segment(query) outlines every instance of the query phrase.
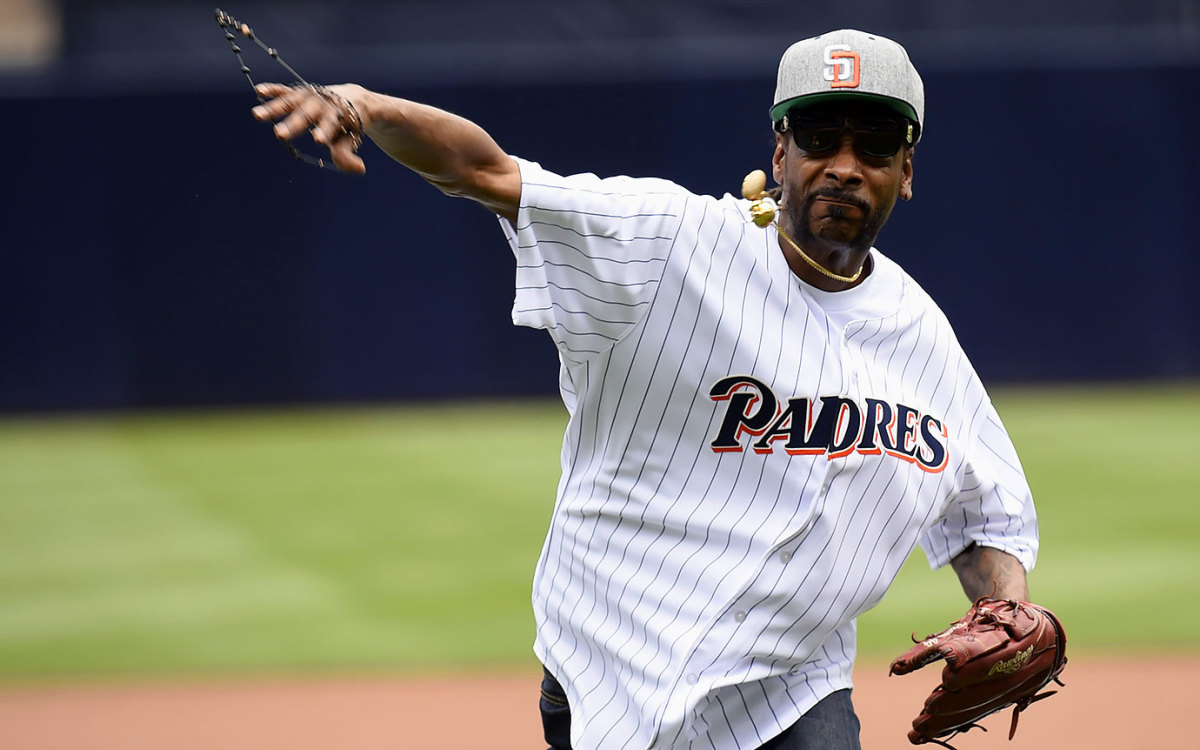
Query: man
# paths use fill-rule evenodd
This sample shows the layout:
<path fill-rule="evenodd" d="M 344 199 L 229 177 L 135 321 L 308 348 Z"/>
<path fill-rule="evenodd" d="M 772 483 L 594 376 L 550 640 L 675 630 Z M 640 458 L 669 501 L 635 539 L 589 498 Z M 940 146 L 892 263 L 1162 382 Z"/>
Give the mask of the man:
<path fill-rule="evenodd" d="M 778 225 L 756 226 L 743 199 L 700 197 L 664 180 L 562 176 L 506 154 L 481 128 L 450 113 L 349 85 L 314 89 L 265 84 L 258 91 L 272 100 L 254 109 L 285 140 L 309 131 L 345 172 L 366 169 L 355 151 L 360 129 L 384 151 L 449 195 L 471 198 L 497 214 L 517 261 L 515 323 L 547 330 L 561 353 L 561 394 L 569 413 L 556 506 L 535 576 L 536 652 L 546 669 L 541 705 L 547 740 L 553 748 L 858 748 L 858 724 L 850 700 L 856 617 L 878 602 L 911 550 L 920 542 L 933 566 L 952 564 L 967 596 L 1028 600 L 1026 580 L 1038 547 L 1033 501 L 1011 442 L 942 312 L 899 266 L 872 246 L 896 202 L 913 195 L 913 152 L 924 125 L 923 85 L 904 50 L 892 41 L 857 31 L 837 31 L 795 44 L 782 57 L 771 115 L 777 136 L 771 165 L 781 198 Z"/>

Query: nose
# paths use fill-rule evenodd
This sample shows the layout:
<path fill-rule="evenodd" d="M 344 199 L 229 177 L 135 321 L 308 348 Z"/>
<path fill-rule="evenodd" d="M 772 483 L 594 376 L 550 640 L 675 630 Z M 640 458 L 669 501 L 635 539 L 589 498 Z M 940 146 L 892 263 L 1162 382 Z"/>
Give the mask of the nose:
<path fill-rule="evenodd" d="M 860 185 L 863 181 L 862 166 L 859 158 L 854 148 L 854 135 L 848 132 L 843 134 L 843 136 L 839 146 L 836 151 L 829 155 L 825 167 L 825 175 L 826 179 L 836 184 L 847 187 Z"/>

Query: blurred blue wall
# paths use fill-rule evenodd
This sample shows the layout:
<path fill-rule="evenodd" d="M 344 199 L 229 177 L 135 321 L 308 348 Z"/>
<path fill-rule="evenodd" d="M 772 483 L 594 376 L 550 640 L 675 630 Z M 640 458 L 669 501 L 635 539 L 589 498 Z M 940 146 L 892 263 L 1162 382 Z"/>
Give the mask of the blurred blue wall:
<path fill-rule="evenodd" d="M 56 69 L 0 79 L 0 122 L 5 123 L 5 230 L 0 241 L 0 410 L 17 411 L 314 401 L 350 402 L 469 395 L 553 393 L 558 361 L 546 335 L 510 325 L 513 262 L 494 217 L 469 202 L 445 198 L 368 144 L 368 176 L 354 179 L 296 163 L 248 113 L 253 101 L 208 11 L 177 34 L 225 55 L 174 75 L 188 84 L 173 91 L 166 72 L 115 63 L 89 47 Z M 916 152 L 915 201 L 898 207 L 878 243 L 941 301 L 985 382 L 1200 377 L 1200 244 L 1193 231 L 1200 189 L 1200 64 L 1184 56 L 1050 64 L 1036 54 L 1000 61 L 1003 44 L 993 44 L 985 63 L 972 65 L 927 42 L 909 48 L 926 82 L 928 105 L 926 136 Z M 561 172 L 665 176 L 703 193 L 735 192 L 747 170 L 768 166 L 772 141 L 767 119 L 780 43 L 754 46 L 754 66 L 722 60 L 692 70 L 530 69 L 526 60 L 504 76 L 430 69 L 429 78 L 386 64 L 386 50 L 364 50 L 358 59 L 310 50 L 314 65 L 276 42 L 291 63 L 321 81 L 349 79 L 456 111 L 484 125 L 505 149 Z M 142 79 L 103 74 L 105 59 L 115 68 L 142 71 Z M 830 24 L 785 35 L 795 39 L 840 24 Z"/>

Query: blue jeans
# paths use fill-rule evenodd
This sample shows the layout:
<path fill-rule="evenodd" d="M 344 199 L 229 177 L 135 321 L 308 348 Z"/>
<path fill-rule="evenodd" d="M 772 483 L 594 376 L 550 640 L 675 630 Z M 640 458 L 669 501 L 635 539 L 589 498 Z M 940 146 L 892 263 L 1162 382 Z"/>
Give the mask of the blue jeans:
<path fill-rule="evenodd" d="M 760 750 L 861 750 L 859 738 L 860 725 L 851 701 L 851 691 L 847 689 L 834 692 L 821 701 L 784 732 L 761 746 Z M 541 711 L 545 739 L 549 746 L 548 750 L 570 750 L 570 710 L 563 688 L 549 672 L 544 670 L 539 706 Z"/>
<path fill-rule="evenodd" d="M 861 750 L 859 737 L 860 725 L 852 704 L 850 689 L 844 689 L 832 693 L 817 704 L 780 735 L 761 746 L 760 750 Z"/>

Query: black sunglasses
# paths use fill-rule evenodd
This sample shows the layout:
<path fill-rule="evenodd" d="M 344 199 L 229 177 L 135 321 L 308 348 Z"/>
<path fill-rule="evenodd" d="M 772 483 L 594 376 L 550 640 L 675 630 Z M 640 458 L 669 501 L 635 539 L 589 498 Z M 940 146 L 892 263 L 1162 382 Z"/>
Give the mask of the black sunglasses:
<path fill-rule="evenodd" d="M 817 156 L 829 154 L 839 148 L 844 132 L 849 129 L 853 137 L 854 149 L 861 155 L 877 158 L 889 158 L 895 155 L 904 144 L 912 145 L 914 141 L 914 127 L 910 121 L 902 117 L 874 116 L 829 116 L 789 113 L 777 125 L 778 132 L 783 133 L 790 130 L 796 146 L 810 155 Z"/>

